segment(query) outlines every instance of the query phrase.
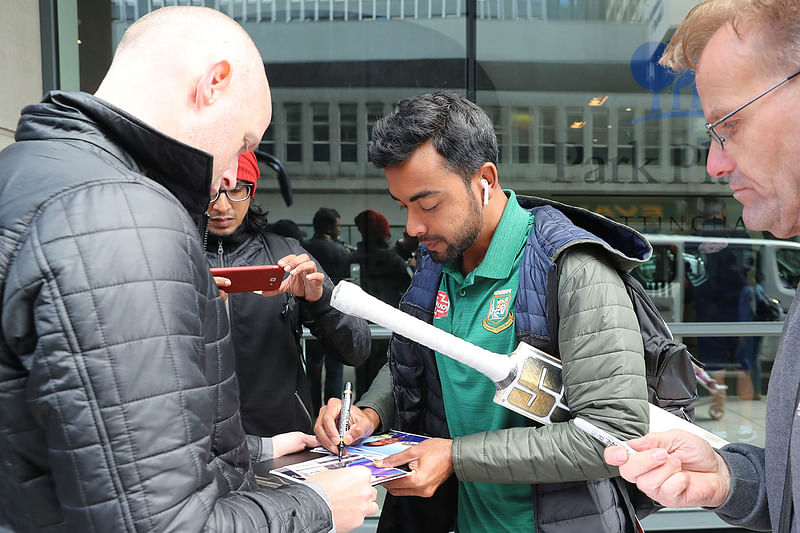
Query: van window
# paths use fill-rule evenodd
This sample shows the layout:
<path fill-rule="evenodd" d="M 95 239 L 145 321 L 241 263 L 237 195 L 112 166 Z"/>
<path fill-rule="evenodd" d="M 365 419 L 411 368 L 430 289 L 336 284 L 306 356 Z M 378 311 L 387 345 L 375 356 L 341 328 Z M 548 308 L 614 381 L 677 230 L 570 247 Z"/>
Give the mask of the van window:
<path fill-rule="evenodd" d="M 683 256 L 685 272 L 689 284 L 696 286 L 706 281 L 708 276 L 704 259 L 700 254 L 692 253 L 686 251 Z"/>
<path fill-rule="evenodd" d="M 756 277 L 755 266 L 758 262 L 757 257 L 761 250 L 760 245 L 742 244 L 734 244 L 723 241 L 703 241 L 685 243 L 684 259 L 686 267 L 686 277 L 693 290 L 694 317 L 696 321 L 733 322 L 752 319 L 752 313 L 748 311 L 748 302 L 743 299 L 743 292 L 755 285 Z"/>
<path fill-rule="evenodd" d="M 631 274 L 642 284 L 645 289 L 658 289 L 663 285 L 675 281 L 676 273 L 676 267 L 677 247 L 674 245 L 653 245 L 653 253 L 651 257 L 648 261 L 632 271 Z"/>
<path fill-rule="evenodd" d="M 776 253 L 776 258 L 778 267 L 779 275 L 781 282 L 785 288 L 795 289 L 800 281 L 800 250 L 794 249 L 779 249 Z"/>
<path fill-rule="evenodd" d="M 792 244 L 754 239 L 750 242 L 719 237 L 666 237 L 657 235 L 652 237 L 653 256 L 645 263 L 630 273 L 640 281 L 667 322 L 729 322 L 758 320 L 754 312 L 756 294 L 764 294 L 767 298 L 779 301 L 785 312 L 790 306 L 800 279 L 800 248 Z"/>

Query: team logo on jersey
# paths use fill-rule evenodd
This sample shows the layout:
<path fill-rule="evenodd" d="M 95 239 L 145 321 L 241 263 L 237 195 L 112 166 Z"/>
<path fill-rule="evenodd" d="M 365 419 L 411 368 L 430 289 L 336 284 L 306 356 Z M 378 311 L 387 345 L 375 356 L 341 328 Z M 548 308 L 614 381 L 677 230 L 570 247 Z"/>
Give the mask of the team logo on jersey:
<path fill-rule="evenodd" d="M 482 324 L 485 330 L 495 333 L 499 333 L 512 325 L 514 321 L 514 314 L 510 312 L 512 289 L 499 290 L 495 292 L 490 301 L 488 313 L 482 320 Z"/>
<path fill-rule="evenodd" d="M 442 318 L 447 316 L 449 312 L 450 303 L 449 298 L 446 292 L 442 291 L 438 291 L 437 294 L 436 303 L 434 313 L 434 318 Z"/>

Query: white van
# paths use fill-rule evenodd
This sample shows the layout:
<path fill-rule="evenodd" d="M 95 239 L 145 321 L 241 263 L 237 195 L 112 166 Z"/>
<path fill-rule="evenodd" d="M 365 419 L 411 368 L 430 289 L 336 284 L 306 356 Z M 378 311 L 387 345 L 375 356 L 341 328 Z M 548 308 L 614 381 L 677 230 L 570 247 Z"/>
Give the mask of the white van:
<path fill-rule="evenodd" d="M 793 241 L 705 236 L 646 234 L 654 249 L 652 258 L 632 273 L 640 280 L 667 322 L 689 322 L 697 320 L 704 309 L 693 306 L 694 297 L 697 291 L 709 286 L 713 278 L 717 281 L 726 276 L 730 279 L 715 285 L 722 299 L 726 284 L 755 286 L 758 282 L 768 298 L 778 300 L 784 311 L 788 310 L 793 300 L 800 276 L 800 243 Z M 724 258 L 724 268 L 714 265 Z"/>

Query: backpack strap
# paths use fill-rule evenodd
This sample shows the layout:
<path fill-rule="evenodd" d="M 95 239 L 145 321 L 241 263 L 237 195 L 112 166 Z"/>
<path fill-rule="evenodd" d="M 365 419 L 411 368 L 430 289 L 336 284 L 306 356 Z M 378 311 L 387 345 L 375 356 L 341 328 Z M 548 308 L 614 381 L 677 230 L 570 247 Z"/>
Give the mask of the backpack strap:
<path fill-rule="evenodd" d="M 549 337 L 549 341 L 545 351 L 554 357 L 560 359 L 559 340 L 559 327 L 560 317 L 559 313 L 558 292 L 559 282 L 562 270 L 563 254 L 556 259 L 553 269 L 548 270 L 546 277 L 545 306 L 545 314 Z"/>

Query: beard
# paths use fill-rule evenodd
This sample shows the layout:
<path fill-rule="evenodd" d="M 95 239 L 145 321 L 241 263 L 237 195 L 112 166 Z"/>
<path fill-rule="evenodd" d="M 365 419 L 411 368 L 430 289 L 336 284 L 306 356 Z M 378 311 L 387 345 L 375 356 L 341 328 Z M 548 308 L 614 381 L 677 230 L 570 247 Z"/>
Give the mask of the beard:
<path fill-rule="evenodd" d="M 443 235 L 431 235 L 419 236 L 420 241 L 445 243 L 445 247 L 443 251 L 429 250 L 429 255 L 434 262 L 443 264 L 455 262 L 461 258 L 466 250 L 470 248 L 476 241 L 483 227 L 483 214 L 480 204 L 470 195 L 469 206 L 465 218 L 451 241 L 447 240 Z"/>

